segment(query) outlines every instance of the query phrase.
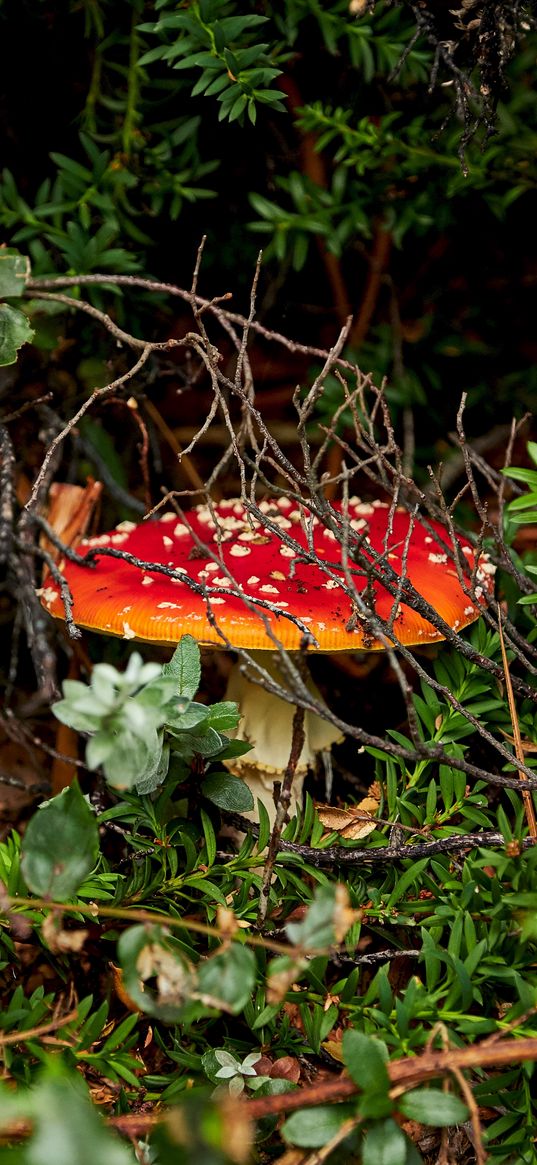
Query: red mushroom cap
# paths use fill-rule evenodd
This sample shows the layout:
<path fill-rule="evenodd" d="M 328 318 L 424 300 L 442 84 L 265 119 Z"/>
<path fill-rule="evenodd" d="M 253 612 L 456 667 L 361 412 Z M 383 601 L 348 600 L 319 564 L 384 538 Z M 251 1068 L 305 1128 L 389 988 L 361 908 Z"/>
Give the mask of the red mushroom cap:
<path fill-rule="evenodd" d="M 312 646 L 318 651 L 381 650 L 386 644 L 372 635 L 345 592 L 349 576 L 342 567 L 342 550 L 335 533 L 311 516 L 307 508 L 285 498 L 258 503 L 263 521 L 250 516 L 242 502 L 235 499 L 193 508 L 182 519 L 172 512 L 137 526 L 125 521 L 115 531 L 82 541 L 77 549 L 80 556 L 97 547 L 118 549 L 148 563 L 162 565 L 176 571 L 175 578 L 103 554 L 91 570 L 66 561 L 60 566 L 73 594 L 75 622 L 82 627 L 151 642 L 174 643 L 187 632 L 203 644 L 232 645 L 252 650 L 274 648 L 263 619 L 286 649 L 297 649 L 306 630 L 313 638 Z M 376 562 L 393 588 L 401 574 L 451 628 L 458 631 L 476 619 L 493 586 L 494 567 L 483 554 L 478 562 L 474 599 L 468 597 L 459 582 L 447 530 L 432 520 L 427 527 L 402 509 L 393 513 L 385 502 L 364 503 L 353 497 L 344 516 L 341 503 L 332 504 L 333 521 L 343 529 L 348 522 L 349 549 L 354 538 L 361 538 L 361 556 Z M 383 621 L 393 620 L 393 638 L 406 645 L 439 641 L 444 636 L 422 616 L 387 590 L 380 581 L 368 579 L 363 569 L 349 562 L 354 587 Z M 57 584 L 49 577 L 41 595 L 43 604 L 53 616 L 65 617 Z M 459 545 L 471 571 L 476 563 L 473 548 L 459 537 Z M 326 567 L 308 561 L 300 555 L 310 556 L 307 525 L 315 554 Z"/>

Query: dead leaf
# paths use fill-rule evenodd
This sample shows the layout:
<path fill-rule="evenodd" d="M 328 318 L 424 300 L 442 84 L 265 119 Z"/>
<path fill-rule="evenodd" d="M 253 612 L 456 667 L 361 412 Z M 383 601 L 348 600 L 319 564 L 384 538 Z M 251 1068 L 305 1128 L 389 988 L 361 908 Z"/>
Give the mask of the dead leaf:
<path fill-rule="evenodd" d="M 216 924 L 221 934 L 224 939 L 231 939 L 236 933 L 238 929 L 238 921 L 234 913 L 231 909 L 218 905 L 216 913 Z"/>
<path fill-rule="evenodd" d="M 379 808 L 379 799 L 374 796 L 367 796 L 354 806 L 343 808 L 316 803 L 315 807 L 321 823 L 331 832 L 335 831 L 345 838 L 355 840 L 363 839 L 376 828 L 377 822 L 375 818 Z"/>
<path fill-rule="evenodd" d="M 272 1066 L 269 1074 L 271 1078 L 285 1079 L 297 1084 L 299 1083 L 301 1072 L 300 1064 L 296 1058 L 292 1056 L 285 1056 L 276 1060 Z"/>
<path fill-rule="evenodd" d="M 185 1000 L 192 997 L 192 989 L 193 979 L 190 967 L 184 962 L 158 943 L 151 943 L 144 946 L 140 952 L 136 961 L 136 967 L 140 977 L 143 982 L 155 977 L 157 990 L 157 1002 L 159 1006 L 165 1006 L 170 1004 L 179 1005 L 183 1004 Z"/>
<path fill-rule="evenodd" d="M 135 1013 L 141 1014 L 141 1010 L 126 990 L 124 986 L 124 980 L 121 968 L 110 962 L 110 966 L 112 973 L 114 989 L 117 996 L 128 1010 Z"/>
<path fill-rule="evenodd" d="M 351 926 L 362 918 L 362 911 L 354 909 L 351 906 L 349 894 L 347 888 L 341 883 L 337 883 L 335 889 L 335 904 L 332 922 L 333 922 L 335 941 L 339 944 L 344 940 Z"/>
<path fill-rule="evenodd" d="M 222 1121 L 222 1143 L 225 1147 L 226 1154 L 235 1165 L 246 1165 L 251 1159 L 252 1148 L 254 1139 L 254 1127 L 243 1104 L 234 1098 L 227 1096 L 222 1098 L 219 1105 Z"/>
<path fill-rule="evenodd" d="M 332 1034 L 332 1037 L 322 1042 L 321 1046 L 326 1053 L 330 1054 L 331 1058 L 339 1063 L 343 1063 L 344 1061 L 342 1044 L 341 1039 L 334 1038 Z"/>
<path fill-rule="evenodd" d="M 278 970 L 270 972 L 267 978 L 267 985 L 266 989 L 267 999 L 267 1004 L 271 1006 L 279 1004 L 284 998 L 288 991 L 299 977 L 307 963 L 305 959 L 298 959 L 289 961 L 287 965 L 282 967 L 281 963 L 276 964 Z"/>
<path fill-rule="evenodd" d="M 520 741 L 521 747 L 524 753 L 537 753 L 537 742 L 522 740 Z M 513 736 L 509 735 L 504 729 L 500 729 L 501 734 L 515 747 L 516 742 Z"/>
<path fill-rule="evenodd" d="M 90 933 L 87 929 L 79 928 L 71 930 L 63 930 L 61 916 L 56 912 L 51 912 L 45 918 L 42 924 L 41 933 L 48 947 L 53 953 L 80 952 Z"/>
<path fill-rule="evenodd" d="M 53 483 L 50 488 L 47 521 L 64 544 L 75 548 L 88 529 L 102 492 L 102 484 L 89 477 L 85 487 L 64 483 Z M 40 540 L 42 546 L 56 562 L 60 553 L 43 534 Z"/>

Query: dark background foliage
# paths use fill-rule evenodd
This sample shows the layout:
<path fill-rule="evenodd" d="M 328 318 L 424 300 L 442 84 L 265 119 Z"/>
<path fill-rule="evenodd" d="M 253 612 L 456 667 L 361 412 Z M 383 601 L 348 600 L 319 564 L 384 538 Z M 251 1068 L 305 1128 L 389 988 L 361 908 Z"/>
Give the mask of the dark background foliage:
<path fill-rule="evenodd" d="M 531 5 L 472 3 L 453 13 L 448 5 L 258 3 L 248 13 L 266 21 L 250 28 L 241 6 L 208 0 L 179 9 L 195 30 L 174 25 L 174 5 L 78 0 L 61 9 L 46 2 L 16 4 L 5 0 L 0 10 L 4 65 L 0 118 L 6 174 L 0 189 L 0 226 L 6 239 L 31 251 L 35 275 L 53 271 L 141 271 L 188 286 L 198 241 L 207 233 L 201 290 L 233 292 L 237 308 L 244 308 L 259 245 L 266 249 L 259 301 L 260 319 L 302 339 L 332 343 L 347 312 L 356 316 L 351 346 L 364 368 L 389 377 L 395 410 L 420 406 L 416 422 L 419 461 L 438 458 L 462 388 L 469 391 L 468 426 L 473 435 L 530 407 L 537 391 L 531 322 L 535 317 L 535 46 Z M 240 107 L 225 106 L 208 81 L 222 78 L 250 47 L 258 76 L 234 84 Z M 208 80 L 195 53 L 205 50 L 220 27 L 220 57 Z M 151 305 L 155 333 L 162 326 Z"/>

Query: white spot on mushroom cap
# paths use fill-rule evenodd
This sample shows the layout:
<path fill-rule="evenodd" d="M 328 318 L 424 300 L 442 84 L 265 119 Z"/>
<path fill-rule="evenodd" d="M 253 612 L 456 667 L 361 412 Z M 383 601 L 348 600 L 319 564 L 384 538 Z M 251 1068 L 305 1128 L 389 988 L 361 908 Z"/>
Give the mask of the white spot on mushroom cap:
<path fill-rule="evenodd" d="M 231 580 L 224 576 L 220 577 L 215 576 L 212 581 L 214 585 L 219 587 L 228 588 L 232 586 Z"/>
<path fill-rule="evenodd" d="M 325 589 L 331 590 L 337 588 L 340 584 L 335 580 L 329 579 L 324 583 L 322 584 Z"/>
<path fill-rule="evenodd" d="M 428 557 L 428 561 L 435 564 L 443 564 L 447 562 L 448 558 L 447 553 L 429 553 Z"/>
<path fill-rule="evenodd" d="M 50 605 L 58 596 L 56 590 L 51 587 L 42 588 L 37 592 L 45 603 L 46 605 Z"/>
<path fill-rule="evenodd" d="M 278 589 L 270 584 L 263 584 L 260 588 L 260 592 L 264 594 L 278 594 L 280 593 Z"/>
<path fill-rule="evenodd" d="M 166 511 L 161 515 L 159 520 L 162 522 L 170 522 L 176 520 L 177 516 L 176 512 L 170 511 Z"/>
<path fill-rule="evenodd" d="M 172 545 L 173 547 L 173 539 L 167 536 L 163 536 L 163 546 L 169 549 Z"/>
<path fill-rule="evenodd" d="M 83 540 L 83 544 L 90 546 L 108 545 L 110 541 L 110 537 L 107 533 L 87 539 Z"/>
<path fill-rule="evenodd" d="M 235 544 L 230 548 L 230 555 L 237 557 L 243 557 L 247 556 L 251 554 L 251 547 Z"/>
<path fill-rule="evenodd" d="M 136 524 L 132 521 L 128 520 L 124 520 L 117 525 L 116 530 L 119 531 L 128 533 L 136 528 Z"/>
<path fill-rule="evenodd" d="M 153 584 L 154 580 L 154 578 L 148 575 L 144 575 L 142 579 L 141 584 L 143 586 L 148 586 Z"/>
<path fill-rule="evenodd" d="M 355 531 L 360 531 L 367 527 L 368 523 L 362 518 L 358 519 L 351 519 L 350 523 L 350 527 Z"/>
<path fill-rule="evenodd" d="M 374 508 L 372 504 L 368 503 L 362 503 L 358 498 L 354 507 L 355 513 L 366 516 L 374 513 Z M 354 499 L 350 498 L 350 504 L 352 505 Z"/>
<path fill-rule="evenodd" d="M 258 584 L 260 581 L 259 577 L 252 575 L 247 580 L 247 585 L 253 586 Z"/>
<path fill-rule="evenodd" d="M 178 538 L 189 534 L 190 532 L 188 528 L 184 523 L 178 522 L 175 526 L 173 531 L 174 537 Z"/>
<path fill-rule="evenodd" d="M 243 528 L 244 522 L 242 518 L 230 516 L 224 517 L 219 517 L 218 528 L 227 532 L 230 531 L 241 531 Z"/>
<path fill-rule="evenodd" d="M 136 633 L 130 626 L 128 622 L 124 621 L 122 624 L 123 628 L 123 638 L 128 640 L 132 639 L 136 637 Z"/>
<path fill-rule="evenodd" d="M 279 547 L 279 552 L 282 557 L 292 558 L 296 557 L 296 551 L 287 545 L 283 545 Z"/>
<path fill-rule="evenodd" d="M 183 605 L 167 601 L 163 601 L 157 604 L 157 609 L 172 609 L 181 610 Z"/>
<path fill-rule="evenodd" d="M 114 545 L 120 545 L 125 542 L 128 538 L 128 533 L 120 533 L 119 534 L 115 533 L 110 536 L 110 542 Z"/>
<path fill-rule="evenodd" d="M 217 597 L 211 596 L 209 601 L 211 605 L 220 605 L 225 604 L 225 599 L 221 597 Z"/>
<path fill-rule="evenodd" d="M 463 612 L 465 616 L 469 616 L 475 613 L 475 609 L 473 605 L 468 605 L 468 606 L 464 608 L 464 612 Z"/>

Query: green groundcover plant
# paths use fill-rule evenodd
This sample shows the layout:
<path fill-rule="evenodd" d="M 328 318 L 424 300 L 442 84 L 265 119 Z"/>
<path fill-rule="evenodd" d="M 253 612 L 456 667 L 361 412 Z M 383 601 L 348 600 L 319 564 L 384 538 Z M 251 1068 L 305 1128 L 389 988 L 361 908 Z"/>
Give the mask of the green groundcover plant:
<path fill-rule="evenodd" d="M 443 764 L 436 779 L 428 763 L 402 767 L 380 753 L 375 760 L 385 799 L 384 814 L 413 831 L 427 829 L 428 837 L 500 828 L 508 849 L 481 847 L 455 861 L 448 854 L 374 867 L 346 867 L 344 879 L 291 851 L 278 854 L 270 910 L 284 919 L 301 904 L 306 914 L 278 930 L 288 953 L 272 953 L 270 940 L 253 930 L 268 826 L 260 806 L 261 832 L 256 846 L 250 833 L 236 854 L 219 852 L 218 813 L 249 808 L 252 797 L 242 782 L 217 768 L 229 747 L 224 731 L 237 723 L 233 706 L 195 704 L 200 655 L 193 639 L 184 638 L 169 665 L 144 664 L 134 652 L 124 673 L 99 663 L 89 685 L 67 681 L 55 714 L 87 737 L 86 764 L 102 772 L 113 802 L 102 810 L 74 784 L 37 810 L 21 843 L 16 833 L 0 847 L 7 925 L 2 932 L 5 975 L 19 934 L 38 946 L 61 985 L 83 982 L 90 963 L 113 965 L 123 1007 L 96 990 L 77 1000 L 75 1014 L 57 1014 L 62 1052 L 46 1047 L 52 998 L 43 988 L 15 990 L 1 1016 L 5 1070 L 12 1085 L 2 1093 L 2 1119 L 8 1130 L 19 1119 L 32 1122 L 33 1135 L 25 1148 L 1 1150 L 7 1160 L 44 1161 L 51 1149 L 64 1160 L 135 1160 L 91 1105 L 79 1072 L 116 1094 L 117 1125 L 141 1092 L 146 1102 L 180 1105 L 181 1119 L 146 1131 L 136 1152 L 142 1161 L 241 1160 L 226 1150 L 226 1103 L 236 1096 L 280 1096 L 297 1084 L 273 1073 L 275 1065 L 327 1055 L 344 1066 L 359 1091 L 356 1098 L 295 1111 L 278 1132 L 287 1145 L 310 1149 L 340 1142 L 344 1153 L 364 1162 L 416 1162 L 423 1159 L 405 1131 L 405 1119 L 440 1128 L 468 1122 L 467 1095 L 430 1084 L 393 1095 L 388 1062 L 426 1049 L 437 1031 L 455 1049 L 506 1032 L 535 1037 L 535 850 L 521 851 L 515 839 L 523 837 L 521 798 L 511 789 L 493 806 L 478 783 L 469 793 L 463 775 Z M 514 1066 L 474 1082 L 474 1103 L 490 1111 L 484 1141 L 495 1161 L 532 1161 L 534 1117 L 530 1065 Z M 434 672 L 472 712 L 500 732 L 507 719 L 504 699 L 461 656 L 444 652 Z M 413 700 L 424 739 L 441 739 L 448 755 L 459 756 L 469 725 L 425 684 Z M 324 833 L 309 798 L 302 816 L 289 824 L 283 837 L 320 853 L 339 839 Z M 412 967 L 395 987 L 387 962 L 376 969 L 360 965 L 358 942 L 378 935 L 394 960 L 407 954 Z M 498 638 L 478 624 L 471 636 L 483 655 L 498 656 Z M 277 1134 L 271 1121 L 259 1125 L 261 1158 Z M 125 732 L 131 735 L 132 777 L 121 741 Z M 387 839 L 380 825 L 367 843 L 382 848 Z M 123 857 L 106 842 L 119 835 Z M 120 741 L 121 767 L 113 761 L 115 741 Z"/>

